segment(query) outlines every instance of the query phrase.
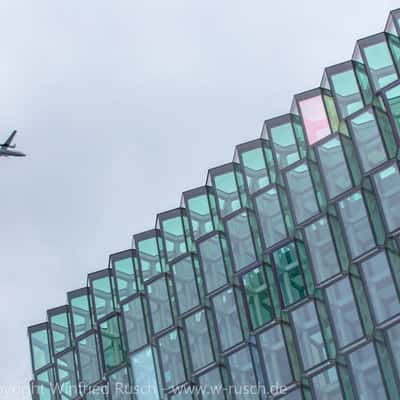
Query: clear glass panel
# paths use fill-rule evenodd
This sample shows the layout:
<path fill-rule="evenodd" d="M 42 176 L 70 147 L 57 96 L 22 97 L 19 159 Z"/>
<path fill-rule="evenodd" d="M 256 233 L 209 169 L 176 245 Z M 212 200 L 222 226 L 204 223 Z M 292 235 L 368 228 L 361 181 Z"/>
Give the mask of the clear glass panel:
<path fill-rule="evenodd" d="M 352 195 L 339 202 L 339 210 L 346 236 L 348 244 L 353 260 L 369 250 L 375 247 L 375 241 L 364 202 L 361 192 L 357 192 Z"/>
<path fill-rule="evenodd" d="M 346 161 L 341 143 L 338 137 L 336 137 L 320 145 L 317 148 L 320 166 L 324 177 L 324 180 L 328 194 L 329 200 L 339 195 L 352 188 L 352 181 Z"/>
<path fill-rule="evenodd" d="M 192 257 L 189 256 L 172 265 L 171 269 L 172 269 L 173 276 L 179 310 L 181 314 L 186 312 L 200 304 L 199 292 L 198 290 Z"/>
<path fill-rule="evenodd" d="M 190 222 L 192 227 L 193 234 L 193 238 L 197 239 L 206 234 L 214 230 L 213 221 L 209 201 L 209 197 L 207 194 L 203 194 L 188 199 L 187 204 L 188 213 Z"/>
<path fill-rule="evenodd" d="M 89 304 L 89 299 L 87 293 L 71 298 L 70 301 L 72 322 L 75 338 L 89 331 L 92 327 L 92 317 Z"/>
<path fill-rule="evenodd" d="M 395 315 L 400 313 L 400 306 L 398 294 L 394 282 L 393 277 L 386 252 L 382 251 L 360 264 L 363 277 L 373 310 L 376 322 L 381 323 Z"/>
<path fill-rule="evenodd" d="M 325 137 L 331 134 L 331 130 L 321 94 L 300 101 L 299 106 L 303 120 L 304 126 L 306 133 L 309 145 L 313 144 Z"/>
<path fill-rule="evenodd" d="M 312 384 L 314 391 L 316 399 L 321 400 L 343 400 L 343 396 L 341 387 L 337 372 L 336 367 L 332 367 L 317 375 L 312 378 Z"/>
<path fill-rule="evenodd" d="M 291 314 L 293 319 L 293 324 L 297 340 L 298 348 L 305 371 L 327 360 L 327 355 L 319 321 L 315 305 L 313 302 L 308 302 L 295 309 Z"/>
<path fill-rule="evenodd" d="M 201 399 L 204 400 L 216 400 L 227 399 L 224 391 L 224 386 L 222 382 L 221 374 L 220 369 L 217 367 L 199 376 L 199 386 L 203 391 Z"/>
<path fill-rule="evenodd" d="M 135 272 L 134 262 L 132 256 L 128 256 L 125 258 L 123 258 L 112 260 L 113 269 L 115 273 L 118 293 L 120 301 L 125 299 L 131 295 L 135 294 L 137 290 Z"/>
<path fill-rule="evenodd" d="M 243 339 L 242 330 L 234 294 L 233 289 L 230 288 L 212 298 L 213 307 L 215 315 L 220 341 L 222 351 L 224 351 L 236 344 L 240 343 Z"/>
<path fill-rule="evenodd" d="M 105 276 L 93 279 L 90 282 L 91 287 L 94 301 L 94 306 L 96 313 L 96 318 L 98 319 L 102 318 L 110 313 L 114 311 L 114 305 L 112 289 L 110 275 Z"/>
<path fill-rule="evenodd" d="M 235 399 L 251 400 L 260 397 L 257 395 L 258 385 L 256 374 L 254 370 L 253 364 L 249 348 L 246 347 L 228 356 L 228 360 L 233 386 L 234 384 L 233 391 L 235 395 Z"/>
<path fill-rule="evenodd" d="M 170 388 L 182 383 L 185 381 L 186 377 L 184 365 L 178 331 L 175 330 L 159 338 L 159 350 L 162 371 L 166 388 Z"/>
<path fill-rule="evenodd" d="M 63 400 L 74 399 L 79 396 L 79 391 L 78 387 L 76 370 L 75 361 L 75 356 L 73 352 L 69 351 L 58 358 L 56 362 L 58 379 L 59 387 L 61 394 Z"/>
<path fill-rule="evenodd" d="M 192 363 L 192 367 L 194 371 L 201 369 L 214 361 L 214 357 L 212 347 L 205 311 L 202 310 L 186 318 L 184 321 L 187 339 L 189 352 Z"/>
<path fill-rule="evenodd" d="M 143 280 L 144 282 L 162 271 L 162 265 L 159 253 L 159 247 L 161 241 L 155 236 L 145 239 L 137 241 L 136 245 L 138 253 Z"/>
<path fill-rule="evenodd" d="M 120 330 L 120 322 L 118 316 L 114 316 L 100 324 L 100 332 L 102 348 L 102 352 L 106 370 L 114 368 L 120 365 L 125 359 L 125 354 L 122 340 Z"/>
<path fill-rule="evenodd" d="M 162 277 L 148 284 L 147 288 L 147 292 L 151 316 L 152 322 L 153 332 L 156 333 L 162 330 L 167 328 L 173 324 L 173 319 L 167 286 L 167 281 L 165 277 Z"/>
<path fill-rule="evenodd" d="M 275 384 L 288 386 L 293 380 L 292 371 L 283 333 L 282 329 L 280 325 L 276 325 L 271 328 L 263 332 L 259 335 L 259 339 L 261 350 L 261 356 L 266 370 L 269 386 Z"/>
<path fill-rule="evenodd" d="M 143 346 L 148 342 L 146 325 L 145 318 L 143 310 L 143 306 L 141 297 L 137 297 L 127 303 L 123 305 L 123 315 L 127 336 L 128 351 L 133 351 Z"/>
<path fill-rule="evenodd" d="M 241 206 L 239 193 L 235 177 L 235 173 L 233 170 L 228 172 L 217 175 L 214 175 L 214 184 L 217 196 L 219 207 L 221 217 L 224 217 L 241 208 Z"/>
<path fill-rule="evenodd" d="M 272 140 L 273 144 L 273 148 L 275 152 L 278 163 L 280 169 L 284 168 L 292 164 L 300 159 L 299 151 L 296 143 L 296 139 L 292 124 L 288 122 L 288 123 L 273 127 L 270 129 L 270 133 Z"/>
<path fill-rule="evenodd" d="M 242 167 L 250 194 L 255 192 L 268 185 L 270 182 L 263 148 L 262 148 L 260 144 L 260 147 L 241 153 Z"/>
<path fill-rule="evenodd" d="M 396 80 L 398 77 L 390 52 L 389 48 L 386 41 L 382 38 L 382 42 L 374 44 L 370 46 L 363 48 L 366 60 L 366 64 L 375 87 L 377 91 L 378 90 Z"/>
<path fill-rule="evenodd" d="M 226 270 L 223 253 L 222 252 L 220 235 L 215 235 L 201 242 L 199 245 L 200 260 L 202 268 L 207 294 L 213 291 L 227 283 L 227 279 Z"/>
<path fill-rule="evenodd" d="M 98 352 L 95 334 L 91 334 L 84 339 L 81 339 L 78 343 L 77 347 L 80 364 L 81 380 L 85 385 L 89 385 L 95 383 L 101 379 L 99 364 Z"/>
<path fill-rule="evenodd" d="M 267 248 L 274 245 L 285 238 L 287 234 L 286 228 L 277 190 L 275 187 L 274 187 L 256 196 L 254 200 L 258 218 L 259 218 L 259 224 L 261 233 L 265 244 Z"/>
<path fill-rule="evenodd" d="M 157 377 L 157 368 L 154 360 L 152 348 L 149 346 L 135 353 L 131 357 L 131 363 L 136 390 L 136 396 L 137 400 L 160 400 Z"/>
<path fill-rule="evenodd" d="M 108 380 L 110 387 L 110 391 L 112 400 L 133 400 L 132 393 L 134 391 L 134 387 L 130 384 L 128 372 L 127 368 L 122 368 L 109 376 Z"/>
<path fill-rule="evenodd" d="M 252 329 L 256 329 L 261 326 L 272 320 L 273 316 L 273 311 L 269 295 L 269 289 L 268 289 L 262 266 L 260 266 L 250 271 L 243 275 L 242 280 L 248 308 L 250 315 Z"/>
<path fill-rule="evenodd" d="M 400 203 L 400 176 L 397 164 L 394 164 L 389 167 L 375 174 L 373 177 L 375 183 L 377 196 L 378 196 L 383 213 L 389 232 L 392 232 L 400 228 L 400 213 L 398 208 Z"/>
<path fill-rule="evenodd" d="M 49 322 L 50 324 L 50 328 L 52 333 L 53 349 L 56 354 L 68 348 L 71 344 L 70 332 L 69 319 L 68 313 L 66 311 L 60 313 L 56 315 L 52 315 Z"/>
<path fill-rule="evenodd" d="M 161 229 L 165 244 L 167 257 L 167 261 L 171 261 L 180 255 L 186 253 L 188 250 L 185 237 L 185 234 L 182 217 L 177 215 L 176 217 L 166 219 L 161 221 Z"/>
<path fill-rule="evenodd" d="M 352 136 L 360 157 L 362 171 L 367 172 L 383 163 L 387 158 L 382 138 L 372 109 L 369 109 L 360 115 L 350 120 Z"/>
<path fill-rule="evenodd" d="M 41 368 L 50 363 L 51 359 L 50 353 L 49 340 L 47 328 L 43 328 L 45 329 L 38 330 L 31 333 L 30 335 L 32 351 L 33 365 L 34 370 L 37 370 Z"/>
<path fill-rule="evenodd" d="M 249 222 L 247 212 L 241 212 L 226 222 L 227 234 L 233 258 L 233 264 L 236 271 L 238 271 L 248 266 L 257 260 Z"/>
<path fill-rule="evenodd" d="M 340 266 L 329 225 L 327 218 L 324 217 L 305 227 L 305 233 L 310 256 L 311 260 L 311 264 L 316 284 L 319 284 L 334 276 L 340 272 Z"/>
<path fill-rule="evenodd" d="M 294 243 L 290 243 L 285 246 L 275 251 L 273 254 L 274 263 L 281 293 L 285 307 L 296 302 L 305 297 L 306 294 L 304 281 L 302 275 L 301 266 L 296 253 L 296 249 Z"/>
<path fill-rule="evenodd" d="M 319 208 L 316 197 L 309 169 L 306 163 L 303 163 L 298 166 L 286 172 L 287 183 L 290 197 L 296 221 L 299 224 L 315 215 L 319 212 Z"/>
<path fill-rule="evenodd" d="M 339 348 L 342 348 L 350 344 L 359 339 L 363 336 L 363 328 L 361 323 L 357 306 L 349 278 L 345 277 L 326 288 L 327 303 L 330 310 L 331 317 L 336 335 L 336 340 Z"/>
<path fill-rule="evenodd" d="M 375 349 L 372 343 L 369 343 L 349 354 L 349 360 L 358 399 L 373 400 L 377 399 L 382 400 L 387 399 L 384 382 L 381 375 Z"/>

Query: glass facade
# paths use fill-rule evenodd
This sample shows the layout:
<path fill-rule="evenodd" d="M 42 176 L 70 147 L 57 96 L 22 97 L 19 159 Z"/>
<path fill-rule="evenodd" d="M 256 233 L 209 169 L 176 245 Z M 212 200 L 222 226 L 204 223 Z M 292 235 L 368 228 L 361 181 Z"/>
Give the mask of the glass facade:
<path fill-rule="evenodd" d="M 232 162 L 209 170 L 205 185 L 184 192 L 179 207 L 157 215 L 155 228 L 133 235 L 132 248 L 110 255 L 107 268 L 89 274 L 86 286 L 67 293 L 67 304 L 48 310 L 46 321 L 28 328 L 32 367 L 32 400 L 250 400 L 254 399 L 313 400 L 367 400 L 400 398 L 400 86 L 400 10 L 391 12 L 385 32 L 358 40 L 352 59 L 325 69 L 320 87 L 295 95 L 290 113 L 264 121 L 261 138 L 237 145 Z"/>

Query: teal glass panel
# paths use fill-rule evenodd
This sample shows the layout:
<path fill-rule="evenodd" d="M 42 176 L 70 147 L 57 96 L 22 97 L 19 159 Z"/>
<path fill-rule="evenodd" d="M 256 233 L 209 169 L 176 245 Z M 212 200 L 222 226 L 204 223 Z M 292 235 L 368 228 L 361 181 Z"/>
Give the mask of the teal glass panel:
<path fill-rule="evenodd" d="M 149 346 L 135 353 L 131 357 L 131 364 L 136 391 L 135 392 L 137 400 L 160 400 L 159 387 L 157 377 L 157 365 L 155 361 L 152 348 Z"/>
<path fill-rule="evenodd" d="M 388 258 L 385 251 L 382 251 L 372 257 L 361 263 L 360 267 L 372 308 L 375 320 L 378 324 L 383 322 L 396 315 L 400 314 L 400 309 L 399 296 L 397 292 Z"/>
<path fill-rule="evenodd" d="M 203 273 L 204 281 L 207 293 L 209 293 L 219 288 L 227 283 L 227 275 L 224 257 L 222 250 L 222 246 L 221 239 L 218 234 L 217 234 L 199 243 L 200 262 Z"/>
<path fill-rule="evenodd" d="M 369 109 L 358 116 L 350 120 L 350 125 L 353 139 L 355 143 L 360 159 L 362 169 L 364 172 L 368 172 L 372 169 L 378 166 L 388 159 L 387 157 L 382 137 L 372 109 Z"/>
<path fill-rule="evenodd" d="M 332 85 L 331 89 L 336 101 L 337 106 L 342 117 L 342 119 L 353 113 L 359 110 L 363 107 L 363 101 L 357 82 L 355 74 L 353 68 L 349 65 L 349 69 L 338 73 L 331 76 Z"/>
<path fill-rule="evenodd" d="M 114 311 L 114 303 L 112 287 L 111 279 L 110 275 L 106 275 L 98 278 L 92 279 L 90 281 L 94 303 L 95 313 L 97 320 L 104 317 Z"/>
<path fill-rule="evenodd" d="M 261 266 L 248 272 L 242 276 L 242 280 L 246 301 L 250 316 L 252 329 L 256 329 L 272 320 L 273 316 L 273 311 L 269 295 L 269 291 L 263 269 L 265 267 Z"/>
<path fill-rule="evenodd" d="M 400 214 L 399 210 L 400 198 L 400 176 L 397 164 L 394 164 L 375 174 L 373 177 L 376 189 L 376 193 L 381 206 L 388 231 L 393 232 L 400 228 Z"/>
<path fill-rule="evenodd" d="M 169 296 L 167 285 L 167 281 L 165 277 L 162 277 L 148 284 L 147 288 L 148 302 L 149 300 L 150 313 L 152 322 L 153 332 L 156 333 L 167 328 L 173 324 L 173 316 Z"/>
<path fill-rule="evenodd" d="M 115 275 L 118 294 L 120 302 L 128 297 L 135 294 L 137 291 L 136 276 L 134 263 L 133 256 L 127 257 L 112 261 L 112 265 Z"/>
<path fill-rule="evenodd" d="M 352 287 L 348 277 L 344 277 L 326 288 L 327 305 L 330 311 L 331 317 L 336 335 L 335 334 L 338 347 L 342 348 L 350 344 L 363 337 L 363 329 L 358 311 L 357 305 L 354 296 Z"/>
<path fill-rule="evenodd" d="M 400 377 L 400 323 L 396 323 L 396 324 L 392 326 L 387 329 L 387 336 L 390 349 L 394 362 L 394 364 L 396 371 L 398 377 Z"/>
<path fill-rule="evenodd" d="M 397 72 L 393 62 L 387 42 L 386 42 L 383 37 L 381 42 L 368 46 L 363 49 L 366 61 L 366 64 L 376 90 L 378 90 L 389 84 L 398 78 Z"/>
<path fill-rule="evenodd" d="M 89 331 L 92 327 L 92 316 L 90 307 L 88 294 L 84 293 L 75 297 L 70 298 L 71 315 L 72 325 L 75 337 L 78 337 L 83 334 Z"/>
<path fill-rule="evenodd" d="M 53 368 L 50 368 L 37 375 L 34 392 L 36 392 L 39 396 L 39 400 L 57 400 L 57 392 L 55 384 L 55 378 Z M 36 400 L 36 398 L 33 399 Z"/>
<path fill-rule="evenodd" d="M 396 85 L 396 86 L 388 90 L 384 94 L 386 98 L 397 130 L 397 134 L 400 138 L 400 85 Z"/>
<path fill-rule="evenodd" d="M 66 312 L 61 312 L 55 315 L 52 315 L 49 319 L 49 325 L 52 335 L 51 334 L 53 345 L 53 349 L 56 354 L 64 350 L 69 347 L 70 347 L 71 343 L 69 317 L 68 313 Z"/>
<path fill-rule="evenodd" d="M 296 222 L 299 224 L 315 215 L 319 212 L 319 208 L 312 181 L 309 169 L 305 162 L 286 172 L 287 184 Z"/>
<path fill-rule="evenodd" d="M 261 352 L 261 361 L 263 362 L 266 372 L 269 386 L 276 384 L 288 386 L 293 380 L 292 369 L 285 340 L 281 325 L 275 325 L 258 335 Z"/>
<path fill-rule="evenodd" d="M 137 240 L 136 245 L 141 268 L 142 278 L 144 282 L 159 273 L 163 271 L 162 262 L 160 256 L 159 249 L 161 245 L 161 241 L 158 237 L 154 236 L 149 238 L 141 240 Z"/>
<path fill-rule="evenodd" d="M 30 333 L 31 348 L 33 363 L 33 369 L 37 370 L 43 367 L 51 362 L 50 347 L 47 327 Z"/>
<path fill-rule="evenodd" d="M 348 190 L 352 188 L 353 185 L 348 166 L 346 161 L 341 143 L 338 137 L 335 137 L 330 140 L 322 144 L 317 147 L 320 168 L 324 178 L 324 182 L 327 190 L 328 198 L 332 199 Z"/>
<path fill-rule="evenodd" d="M 72 350 L 68 352 L 63 354 L 57 359 L 56 364 L 59 388 L 60 395 L 62 400 L 67 400 L 74 399 L 79 396 L 79 389 L 77 380 L 77 376 L 75 362 L 75 356 Z"/>
<path fill-rule="evenodd" d="M 122 309 L 123 315 L 123 319 L 125 324 L 127 343 L 129 352 L 133 351 L 147 344 L 148 342 L 147 330 L 146 325 L 146 321 L 143 309 L 143 302 L 141 297 L 136 297 L 124 305 Z"/>
<path fill-rule="evenodd" d="M 198 370 L 210 364 L 214 361 L 214 357 L 207 319 L 206 312 L 201 310 L 188 317 L 184 321 L 185 329 L 190 357 L 193 371 Z"/>
<path fill-rule="evenodd" d="M 245 151 L 241 153 L 241 157 L 242 169 L 243 170 L 249 192 L 251 194 L 262 188 L 266 186 L 270 183 L 270 178 L 269 178 L 265 155 L 263 147 L 262 148 L 260 143 L 260 147 Z"/>
<path fill-rule="evenodd" d="M 388 399 L 385 389 L 385 385 L 381 374 L 379 365 L 374 345 L 372 343 L 368 343 L 349 354 L 349 362 L 355 386 L 356 399 L 363 399 L 370 400 L 378 399 L 383 400 Z"/>
<path fill-rule="evenodd" d="M 198 291 L 197 280 L 195 272 L 194 261 L 190 255 L 174 264 L 171 267 L 177 300 L 180 315 L 190 310 L 200 304 L 199 289 Z"/>
<path fill-rule="evenodd" d="M 306 291 L 301 269 L 301 266 L 296 251 L 294 243 L 290 243 L 275 251 L 273 254 L 274 263 L 280 290 L 283 300 L 285 306 L 290 305 L 300 300 L 306 295 Z"/>
<path fill-rule="evenodd" d="M 213 175 L 213 180 L 219 206 L 220 216 L 224 217 L 228 215 L 241 208 L 240 194 L 236 180 L 235 172 L 236 171 L 232 170 L 227 172 L 219 174 Z"/>
<path fill-rule="evenodd" d="M 217 326 L 221 350 L 224 351 L 243 341 L 243 334 L 236 302 L 235 295 L 232 288 L 230 288 L 212 298 L 213 308 Z"/>
<path fill-rule="evenodd" d="M 199 381 L 199 385 L 201 392 L 201 400 L 226 400 L 226 394 L 227 390 L 225 390 L 220 369 L 220 368 L 216 367 L 199 376 L 198 381 Z"/>
<path fill-rule="evenodd" d="M 357 192 L 338 202 L 339 210 L 346 236 L 348 245 L 352 258 L 354 259 L 375 247 L 375 241 L 372 229 L 369 220 L 366 207 L 363 200 L 363 196 L 361 192 Z"/>
<path fill-rule="evenodd" d="M 102 386 L 95 387 L 88 392 L 85 396 L 85 400 L 109 400 L 106 397 L 108 390 L 107 386 L 104 385 Z"/>
<path fill-rule="evenodd" d="M 291 314 L 293 321 L 293 325 L 297 340 L 298 349 L 302 362 L 305 371 L 310 369 L 327 360 L 327 355 L 323 338 L 320 324 L 314 302 L 310 301 L 303 304 L 294 310 L 293 310 Z"/>
<path fill-rule="evenodd" d="M 247 212 L 243 211 L 226 221 L 226 226 L 227 234 L 231 251 L 233 264 L 235 271 L 239 271 L 248 266 L 257 260 L 255 249 Z"/>
<path fill-rule="evenodd" d="M 210 203 L 209 194 L 203 194 L 187 199 L 187 207 L 190 224 L 191 224 L 193 233 L 193 239 L 197 239 L 210 232 L 214 231 L 214 226 L 212 213 Z"/>
<path fill-rule="evenodd" d="M 161 369 L 163 375 L 165 386 L 167 389 L 183 383 L 186 379 L 186 375 L 179 334 L 177 328 L 161 337 L 158 340 Z"/>
<path fill-rule="evenodd" d="M 217 289 L 227 283 L 227 275 L 224 257 L 222 249 L 221 239 L 218 234 L 217 234 L 203 241 L 198 245 L 200 257 L 200 261 L 203 273 L 206 292 L 209 293 Z"/>
<path fill-rule="evenodd" d="M 316 399 L 327 400 L 331 399 L 338 400 L 342 400 L 344 399 L 336 367 L 332 367 L 312 377 L 312 384 L 315 396 Z"/>
<path fill-rule="evenodd" d="M 133 400 L 134 387 L 131 385 L 127 368 L 123 368 L 114 372 L 108 377 L 109 388 L 109 392 L 112 400 Z"/>
<path fill-rule="evenodd" d="M 273 127 L 270 129 L 270 133 L 279 168 L 281 169 L 286 167 L 292 164 L 300 159 L 300 155 L 296 141 L 296 136 L 292 124 L 288 122 L 288 123 Z"/>
<path fill-rule="evenodd" d="M 99 328 L 101 341 L 103 358 L 104 362 L 104 366 L 105 370 L 109 370 L 118 367 L 121 363 L 125 361 L 125 353 L 123 345 L 123 341 L 121 336 L 120 321 L 118 316 L 115 316 L 101 323 Z"/>
<path fill-rule="evenodd" d="M 91 334 L 83 339 L 79 340 L 77 344 L 78 355 L 80 364 L 81 379 L 82 383 L 86 385 L 90 385 L 98 382 L 101 378 L 101 373 L 99 365 L 99 361 L 98 352 L 97 342 L 95 334 Z"/>
<path fill-rule="evenodd" d="M 287 233 L 284 216 L 282 212 L 281 204 L 279 198 L 278 192 L 276 187 L 272 187 L 266 191 L 259 194 L 254 198 L 255 205 L 259 222 L 260 231 L 264 242 L 267 248 L 271 247 L 287 237 Z"/>
<path fill-rule="evenodd" d="M 340 266 L 336 251 L 328 221 L 326 217 L 324 217 L 307 226 L 306 226 L 304 230 L 311 260 L 311 265 L 316 285 L 320 284 L 341 272 Z"/>
<path fill-rule="evenodd" d="M 188 248 L 185 236 L 185 231 L 182 216 L 176 216 L 176 217 L 165 219 L 161 221 L 161 230 L 165 243 L 165 248 L 167 256 L 168 263 L 180 255 L 188 252 Z"/>
<path fill-rule="evenodd" d="M 259 390 L 256 372 L 255 372 L 252 359 L 249 348 L 247 347 L 235 352 L 227 357 L 229 365 L 234 394 L 236 399 L 250 400 L 259 397 L 258 390 Z"/>

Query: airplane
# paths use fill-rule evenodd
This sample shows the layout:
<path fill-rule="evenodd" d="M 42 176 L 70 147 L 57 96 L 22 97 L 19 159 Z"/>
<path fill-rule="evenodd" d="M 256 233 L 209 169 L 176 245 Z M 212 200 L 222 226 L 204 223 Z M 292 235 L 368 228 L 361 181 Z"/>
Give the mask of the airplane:
<path fill-rule="evenodd" d="M 14 130 L 4 144 L 0 144 L 0 157 L 2 156 L 9 157 L 7 156 L 19 157 L 23 157 L 27 155 L 19 151 L 14 150 L 10 150 L 8 149 L 13 149 L 17 146 L 15 144 L 13 145 L 11 144 L 17 132 L 18 131 Z"/>

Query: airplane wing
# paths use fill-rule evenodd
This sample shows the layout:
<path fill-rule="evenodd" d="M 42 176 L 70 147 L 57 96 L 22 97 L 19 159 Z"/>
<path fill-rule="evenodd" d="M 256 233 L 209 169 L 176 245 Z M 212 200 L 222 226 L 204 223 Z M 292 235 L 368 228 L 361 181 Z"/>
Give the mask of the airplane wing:
<path fill-rule="evenodd" d="M 17 132 L 18 131 L 14 130 L 6 141 L 2 146 L 6 147 L 10 147 L 11 144 Z"/>

